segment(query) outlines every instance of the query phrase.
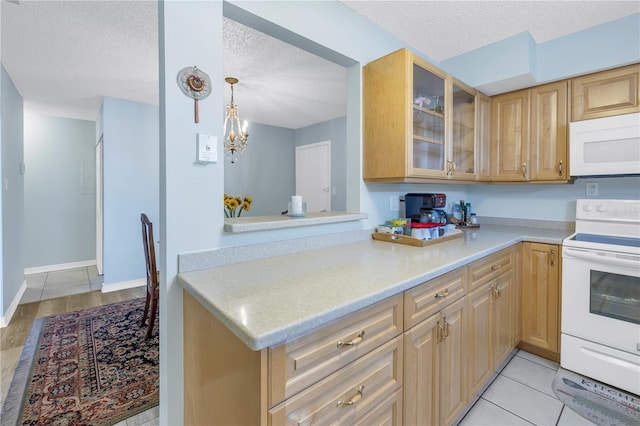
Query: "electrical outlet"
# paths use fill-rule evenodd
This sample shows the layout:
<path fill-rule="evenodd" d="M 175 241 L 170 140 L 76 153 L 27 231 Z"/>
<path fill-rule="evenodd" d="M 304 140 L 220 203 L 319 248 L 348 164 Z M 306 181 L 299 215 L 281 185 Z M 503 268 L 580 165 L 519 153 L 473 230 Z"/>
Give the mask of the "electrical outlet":
<path fill-rule="evenodd" d="M 598 196 L 598 183 L 587 183 L 586 186 L 586 196 Z"/>
<path fill-rule="evenodd" d="M 399 206 L 399 196 L 395 196 L 394 195 L 390 196 L 390 211 L 399 211 L 400 207 Z"/>

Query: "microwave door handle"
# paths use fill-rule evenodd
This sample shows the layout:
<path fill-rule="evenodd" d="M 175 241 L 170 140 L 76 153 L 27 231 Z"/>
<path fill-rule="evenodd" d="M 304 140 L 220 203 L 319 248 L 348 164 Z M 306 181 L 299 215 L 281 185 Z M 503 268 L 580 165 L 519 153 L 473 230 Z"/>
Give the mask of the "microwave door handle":
<path fill-rule="evenodd" d="M 619 255 L 611 256 L 603 256 L 580 250 L 564 247 L 564 254 L 568 257 L 576 258 L 603 263 L 619 265 L 629 267 L 637 267 L 640 260 L 639 257 L 632 255 L 621 255 L 627 257 L 622 259 Z"/>

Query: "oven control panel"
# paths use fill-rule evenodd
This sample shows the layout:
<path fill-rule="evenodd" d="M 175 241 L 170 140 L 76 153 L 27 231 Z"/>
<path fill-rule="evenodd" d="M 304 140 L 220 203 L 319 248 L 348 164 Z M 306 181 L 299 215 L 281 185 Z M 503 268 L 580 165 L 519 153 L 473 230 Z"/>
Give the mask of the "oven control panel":
<path fill-rule="evenodd" d="M 640 200 L 587 199 L 577 199 L 576 220 L 584 219 L 589 220 L 615 221 L 634 222 L 640 223 Z"/>

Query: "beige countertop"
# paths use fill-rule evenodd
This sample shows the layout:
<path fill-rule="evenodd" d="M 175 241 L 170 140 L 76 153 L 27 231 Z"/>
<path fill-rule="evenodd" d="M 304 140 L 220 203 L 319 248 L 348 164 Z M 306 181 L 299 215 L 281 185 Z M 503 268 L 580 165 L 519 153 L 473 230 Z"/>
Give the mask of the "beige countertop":
<path fill-rule="evenodd" d="M 198 300 L 252 350 L 259 350 L 300 336 L 333 320 L 396 294 L 521 241 L 560 244 L 572 231 L 565 230 L 488 225 L 474 231 L 465 231 L 462 237 L 424 247 L 417 247 L 372 240 L 339 245 L 180 274 L 178 278 L 183 287 Z"/>

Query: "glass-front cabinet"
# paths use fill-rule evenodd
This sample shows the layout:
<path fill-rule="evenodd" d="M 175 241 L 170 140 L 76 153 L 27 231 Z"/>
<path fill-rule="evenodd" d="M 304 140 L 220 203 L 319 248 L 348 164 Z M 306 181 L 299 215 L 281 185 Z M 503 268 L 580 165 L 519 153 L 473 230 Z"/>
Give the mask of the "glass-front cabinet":
<path fill-rule="evenodd" d="M 364 125 L 363 168 L 364 179 L 369 181 L 390 182 L 419 182 L 425 179 L 454 180 L 477 180 L 483 178 L 478 172 L 477 162 L 476 111 L 476 92 L 407 50 L 401 49 L 366 65 L 363 69 L 364 84 L 363 99 Z"/>
<path fill-rule="evenodd" d="M 445 167 L 445 79 L 428 71 L 417 64 L 413 64 L 413 124 L 412 163 L 413 169 L 422 169 L 432 171 L 444 171 Z"/>
<path fill-rule="evenodd" d="M 475 121 L 476 113 L 476 96 L 475 91 L 467 88 L 458 83 L 453 83 L 452 87 L 451 132 L 451 149 L 449 169 L 449 174 L 458 177 L 465 176 L 470 179 L 475 179 L 477 170 Z"/>

